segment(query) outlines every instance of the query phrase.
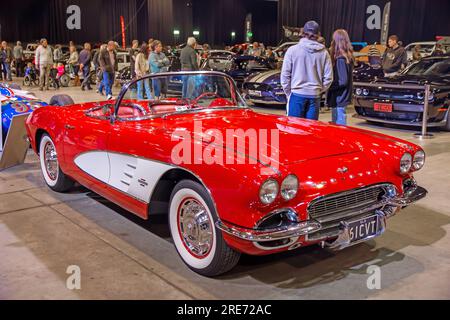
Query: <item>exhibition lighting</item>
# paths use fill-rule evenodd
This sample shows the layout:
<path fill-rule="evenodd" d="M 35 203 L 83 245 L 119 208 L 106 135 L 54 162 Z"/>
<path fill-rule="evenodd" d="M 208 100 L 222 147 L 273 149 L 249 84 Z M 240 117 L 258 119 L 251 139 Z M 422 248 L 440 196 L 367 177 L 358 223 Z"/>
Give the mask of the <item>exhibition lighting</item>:
<path fill-rule="evenodd" d="M 193 31 L 193 35 L 195 36 L 199 36 L 200 34 L 200 32 L 196 30 L 197 31 Z"/>
<path fill-rule="evenodd" d="M 231 37 L 235 37 L 236 35 L 236 33 L 235 32 L 231 32 Z"/>
<path fill-rule="evenodd" d="M 175 30 L 174 29 L 173 34 L 177 36 L 180 35 L 180 31 L 179 30 Z"/>

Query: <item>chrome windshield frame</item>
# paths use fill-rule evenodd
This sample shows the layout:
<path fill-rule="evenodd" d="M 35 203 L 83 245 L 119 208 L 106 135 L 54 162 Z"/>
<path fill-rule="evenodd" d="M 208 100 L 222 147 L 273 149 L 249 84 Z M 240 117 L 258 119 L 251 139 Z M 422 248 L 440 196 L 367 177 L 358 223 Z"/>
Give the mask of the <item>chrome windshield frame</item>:
<path fill-rule="evenodd" d="M 117 118 L 120 105 L 121 105 L 125 95 L 131 87 L 139 81 L 148 79 L 150 80 L 156 78 L 165 77 L 188 76 L 204 75 L 217 76 L 223 77 L 229 80 L 233 87 L 236 97 L 237 102 L 242 104 L 244 107 L 235 106 L 235 108 L 249 108 L 240 94 L 236 84 L 233 78 L 226 74 L 221 72 L 213 71 L 180 71 L 178 72 L 168 72 L 152 74 L 146 76 L 141 78 L 132 80 L 126 83 L 122 88 L 115 102 L 114 109 L 114 113 L 111 118 L 111 122 L 114 122 Z M 173 115 L 177 113 L 172 113 Z"/>

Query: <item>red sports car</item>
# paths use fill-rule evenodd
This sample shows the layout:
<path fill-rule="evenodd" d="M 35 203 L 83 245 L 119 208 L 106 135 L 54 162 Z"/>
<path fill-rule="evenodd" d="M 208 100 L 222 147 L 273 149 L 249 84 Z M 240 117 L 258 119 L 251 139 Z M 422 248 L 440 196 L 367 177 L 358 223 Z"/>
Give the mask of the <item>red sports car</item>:
<path fill-rule="evenodd" d="M 67 191 L 77 182 L 144 219 L 160 214 L 168 215 L 170 228 L 175 246 L 183 261 L 193 270 L 203 275 L 214 276 L 227 272 L 236 265 L 241 254 L 266 255 L 315 244 L 340 249 L 380 236 L 386 228 L 386 220 L 408 205 L 424 197 L 427 191 L 416 184 L 412 173 L 424 167 L 425 152 L 416 145 L 389 136 L 354 128 L 281 116 L 256 113 L 245 106 L 232 79 L 228 76 L 218 72 L 160 73 L 133 81 L 124 87 L 116 101 L 76 104 L 68 96 L 55 96 L 50 107 L 39 108 L 27 119 L 27 130 L 34 150 L 39 155 L 44 179 L 50 188 L 59 192 Z M 167 85 L 175 77 L 180 83 L 179 91 L 167 90 Z M 152 90 L 144 90 L 152 81 Z"/>

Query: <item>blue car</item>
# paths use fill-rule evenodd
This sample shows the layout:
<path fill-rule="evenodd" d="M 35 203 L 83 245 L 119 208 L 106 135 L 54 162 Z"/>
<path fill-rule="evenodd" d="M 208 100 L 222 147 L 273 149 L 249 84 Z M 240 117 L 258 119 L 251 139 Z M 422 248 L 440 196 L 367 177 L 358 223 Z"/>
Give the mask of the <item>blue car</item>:
<path fill-rule="evenodd" d="M 243 85 L 243 90 L 246 100 L 256 105 L 287 105 L 287 98 L 283 90 L 280 82 L 281 72 L 280 70 L 269 70 L 271 71 L 262 72 L 254 74 L 248 77 L 245 81 Z"/>
<path fill-rule="evenodd" d="M 46 103 L 39 100 L 33 95 L 29 92 L 20 90 L 17 86 L 0 83 L 0 92 L 1 110 L 2 132 L 2 145 L 4 143 L 8 133 L 13 117 L 17 115 L 29 114 L 37 108 L 48 105 Z"/>

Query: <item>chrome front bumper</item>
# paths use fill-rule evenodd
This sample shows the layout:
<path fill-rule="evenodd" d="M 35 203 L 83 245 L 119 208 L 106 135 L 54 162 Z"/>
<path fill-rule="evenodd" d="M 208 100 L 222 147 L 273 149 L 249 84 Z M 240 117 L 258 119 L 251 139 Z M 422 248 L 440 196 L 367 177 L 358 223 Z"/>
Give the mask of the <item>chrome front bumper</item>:
<path fill-rule="evenodd" d="M 271 229 L 249 229 L 240 227 L 221 221 L 216 222 L 216 227 L 226 233 L 240 239 L 253 242 L 263 242 L 280 240 L 310 235 L 322 229 L 322 225 L 317 221 L 313 220 L 309 220 Z M 326 246 L 341 249 L 350 245 L 369 240 L 378 236 L 385 232 L 386 220 L 394 215 L 398 210 L 418 201 L 426 196 L 428 192 L 423 188 L 418 186 L 413 189 L 405 193 L 404 197 L 399 197 L 387 198 L 377 204 L 378 210 L 375 210 L 375 214 L 378 215 L 381 225 L 377 234 L 358 242 L 350 243 L 348 223 L 344 221 L 341 224 L 340 232 L 337 240 L 333 243 Z M 374 211 L 373 206 L 366 211 Z"/>

